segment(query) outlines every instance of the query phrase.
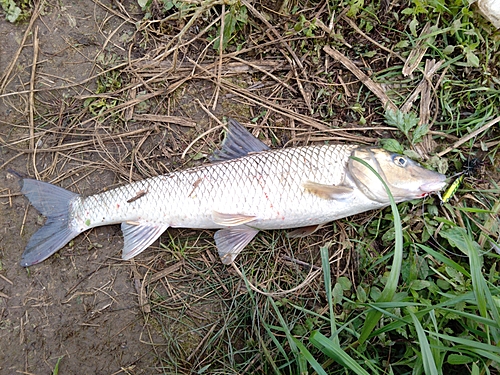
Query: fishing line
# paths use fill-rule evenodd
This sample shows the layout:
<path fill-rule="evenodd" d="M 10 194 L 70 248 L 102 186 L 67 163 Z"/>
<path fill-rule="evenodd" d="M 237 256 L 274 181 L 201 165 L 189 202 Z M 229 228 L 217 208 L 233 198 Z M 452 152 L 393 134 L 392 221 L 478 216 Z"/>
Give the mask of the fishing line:
<path fill-rule="evenodd" d="M 237 266 L 234 261 L 231 265 L 237 273 L 245 282 L 248 287 L 254 291 L 265 296 L 272 297 L 281 297 L 288 294 L 292 293 L 306 286 L 320 274 L 322 273 L 322 269 L 317 270 L 309 273 L 305 280 L 303 282 L 291 289 L 278 292 L 266 292 L 260 289 L 256 286 L 250 282 L 243 272 Z"/>

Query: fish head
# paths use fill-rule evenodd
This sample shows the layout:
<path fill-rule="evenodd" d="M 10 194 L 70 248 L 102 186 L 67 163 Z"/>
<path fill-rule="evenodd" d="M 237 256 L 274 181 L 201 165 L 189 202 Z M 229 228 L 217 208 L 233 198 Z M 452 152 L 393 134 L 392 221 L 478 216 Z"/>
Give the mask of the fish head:
<path fill-rule="evenodd" d="M 445 186 L 445 175 L 426 169 L 416 162 L 404 155 L 389 152 L 380 148 L 361 147 L 354 150 L 351 155 L 364 161 L 370 165 L 382 178 L 388 186 L 396 202 L 400 202 L 408 200 L 421 198 L 440 190 Z M 360 162 L 350 158 L 348 165 L 348 173 L 353 180 L 358 188 L 369 198 L 380 203 L 389 203 L 390 201 L 385 189 L 382 183 L 374 173 Z"/>

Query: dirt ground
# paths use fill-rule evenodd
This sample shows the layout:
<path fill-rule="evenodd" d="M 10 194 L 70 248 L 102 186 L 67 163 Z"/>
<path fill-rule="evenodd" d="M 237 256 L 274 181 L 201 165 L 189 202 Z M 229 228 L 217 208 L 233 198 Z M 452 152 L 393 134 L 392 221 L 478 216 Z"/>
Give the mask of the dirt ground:
<path fill-rule="evenodd" d="M 86 374 L 151 373 L 158 361 L 148 343 L 159 338 L 146 334 L 144 328 L 145 323 L 139 306 L 130 264 L 119 261 L 122 242 L 118 227 L 109 227 L 90 234 L 83 241 L 78 240 L 73 254 L 60 254 L 48 261 L 28 270 L 21 267 L 19 261 L 25 245 L 41 222 L 35 209 L 30 208 L 26 199 L 19 195 L 19 182 L 7 169 L 29 175 L 29 158 L 27 154 L 18 156 L 6 148 L 0 148 L 0 195 L 0 348 L 0 374 L 50 374 L 60 359 L 59 373 L 72 374 Z M 133 29 L 109 11 L 91 1 L 65 1 L 48 3 L 35 25 L 38 30 L 39 43 L 37 88 L 50 87 L 81 81 L 95 73 L 94 60 L 106 42 L 112 43 L 113 53 L 126 55 L 123 41 Z M 1 16 L 0 21 L 0 72 L 4 72 L 18 49 L 28 24 L 13 25 Z M 17 139 L 11 124 L 23 125 L 28 119 L 18 110 L 27 104 L 18 102 L 19 96 L 7 97 L 0 101 L 0 134 L 10 139 Z M 16 78 L 8 83 L 5 93 L 29 89 L 33 48 L 24 48 L 14 67 Z M 83 90 L 79 87 L 56 93 L 68 97 L 81 94 Z M 42 107 L 45 100 L 52 101 L 57 99 L 50 95 L 40 94 L 36 102 Z M 126 6 L 140 18 L 140 10 L 132 0 Z M 99 183 L 101 187 L 114 182 L 103 174 Z M 95 80 L 90 80 L 87 88 L 95 91 Z M 105 2 L 111 9 L 113 4 Z M 110 37 L 112 31 L 118 32 Z"/>

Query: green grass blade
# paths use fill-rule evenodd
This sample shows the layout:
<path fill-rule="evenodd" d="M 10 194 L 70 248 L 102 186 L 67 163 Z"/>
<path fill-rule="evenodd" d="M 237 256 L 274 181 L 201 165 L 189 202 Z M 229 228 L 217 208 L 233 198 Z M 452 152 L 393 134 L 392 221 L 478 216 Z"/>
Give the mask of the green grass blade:
<path fill-rule="evenodd" d="M 281 373 L 279 370 L 279 369 L 267 347 L 267 346 L 264 341 L 260 337 L 260 347 L 263 353 L 269 364 L 273 369 L 273 370 L 276 375 L 280 375 Z"/>
<path fill-rule="evenodd" d="M 256 306 L 257 311 L 261 320 L 263 321 L 262 326 L 266 331 L 268 336 L 271 340 L 277 349 L 281 354 L 287 363 L 292 362 L 288 356 L 287 351 L 283 347 L 272 331 L 270 325 L 266 323 L 261 313 L 260 309 Z M 243 279 L 246 285 L 248 293 L 252 296 L 252 301 L 256 302 L 254 291 L 250 288 L 249 283 L 244 270 L 242 270 Z M 275 364 L 274 361 L 270 361 L 271 366 L 278 374 L 280 373 Z M 281 324 L 284 324 L 284 320 L 281 315 L 279 315 Z M 266 350 L 268 349 L 263 346 L 261 348 L 266 356 Z M 273 306 L 275 306 L 274 301 L 273 302 Z M 280 327 L 284 330 L 286 328 Z"/>
<path fill-rule="evenodd" d="M 424 371 L 427 375 L 439 375 L 436 365 L 429 343 L 427 339 L 426 334 L 418 318 L 410 310 L 409 313 L 411 317 L 414 324 L 416 330 L 422 356 Z"/>
<path fill-rule="evenodd" d="M 357 362 L 338 345 L 333 342 L 325 336 L 318 331 L 313 331 L 309 339 L 311 343 L 329 357 L 352 371 L 358 375 L 370 375 L 367 371 L 360 366 Z"/>
<path fill-rule="evenodd" d="M 360 163 L 374 173 L 382 183 L 389 197 L 394 220 L 395 236 L 395 248 L 393 261 L 390 273 L 385 286 L 377 302 L 388 302 L 392 300 L 395 294 L 398 284 L 401 270 L 403 255 L 403 241 L 402 226 L 400 216 L 396 204 L 388 186 L 381 176 L 366 162 L 358 158 L 350 156 L 352 159 Z M 367 315 L 358 341 L 362 343 L 368 338 L 382 316 L 382 312 L 370 310 Z"/>
<path fill-rule="evenodd" d="M 473 340 L 449 335 L 437 333 L 438 332 L 424 331 L 429 334 L 454 343 L 462 345 L 469 351 L 486 351 L 492 354 L 497 355 L 500 359 L 500 347 L 493 345 L 488 344 Z"/>
<path fill-rule="evenodd" d="M 327 298 L 329 309 L 330 320 L 331 338 L 335 344 L 339 345 L 339 341 L 338 337 L 336 333 L 336 328 L 334 308 L 332 297 L 332 290 L 330 269 L 329 256 L 328 249 L 329 251 L 329 245 L 323 247 L 321 247 L 320 250 L 323 272 L 324 276 L 325 290 Z"/>
<path fill-rule="evenodd" d="M 429 247 L 422 244 L 417 243 L 416 246 L 427 252 L 427 253 L 440 262 L 456 270 L 461 273 L 466 277 L 470 277 L 470 275 L 468 271 L 459 264 L 447 257 L 443 254 L 435 251 Z"/>
<path fill-rule="evenodd" d="M 275 302 L 272 297 L 268 297 L 268 301 L 272 306 L 277 316 L 283 330 L 287 338 L 288 343 L 293 354 L 294 354 L 298 364 L 300 374 L 305 374 L 307 371 L 306 360 L 308 359 L 304 357 L 299 349 L 296 344 L 296 341 L 292 335 L 285 320 L 279 310 Z"/>
<path fill-rule="evenodd" d="M 480 254 L 481 250 L 480 246 L 475 242 L 464 228 L 458 227 L 454 227 L 449 229 L 442 231 L 441 235 L 447 239 L 450 243 L 455 246 L 463 252 L 468 255 L 470 266 L 473 290 L 480 315 L 485 318 L 490 318 L 489 311 L 496 322 L 500 325 L 500 316 L 497 305 L 494 301 L 492 294 L 482 273 L 483 265 L 482 258 Z M 496 343 L 500 340 L 500 331 L 494 328 L 491 332 Z M 488 333 L 490 328 L 485 326 Z"/>
<path fill-rule="evenodd" d="M 63 356 L 59 358 L 58 359 L 55 366 L 53 371 L 52 374 L 53 375 L 58 375 L 59 373 L 59 367 L 61 360 L 65 357 Z"/>
<path fill-rule="evenodd" d="M 323 375 L 328 375 L 322 367 L 313 356 L 307 349 L 303 344 L 303 343 L 296 338 L 292 336 L 291 338 L 295 343 L 295 344 L 304 358 L 308 361 L 311 366 L 318 374 Z M 302 374 L 306 374 L 307 372 L 306 373 L 302 372 L 300 373 Z"/>

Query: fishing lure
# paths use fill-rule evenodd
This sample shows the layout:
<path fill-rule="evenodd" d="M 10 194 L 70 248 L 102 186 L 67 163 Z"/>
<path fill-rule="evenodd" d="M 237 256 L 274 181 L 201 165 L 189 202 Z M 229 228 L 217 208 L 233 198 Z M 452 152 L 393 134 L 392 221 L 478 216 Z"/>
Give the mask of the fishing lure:
<path fill-rule="evenodd" d="M 459 188 L 463 181 L 466 173 L 462 173 L 448 188 L 444 193 L 441 198 L 441 204 L 444 204 L 448 202 L 454 195 Z"/>
<path fill-rule="evenodd" d="M 466 166 L 464 170 L 460 172 L 458 178 L 453 181 L 453 182 L 447 189 L 441 197 L 441 204 L 444 204 L 450 201 L 450 200 L 455 194 L 460 187 L 464 180 L 465 176 L 473 176 L 482 165 L 483 164 L 481 160 L 476 158 L 473 158 L 468 161 Z"/>

